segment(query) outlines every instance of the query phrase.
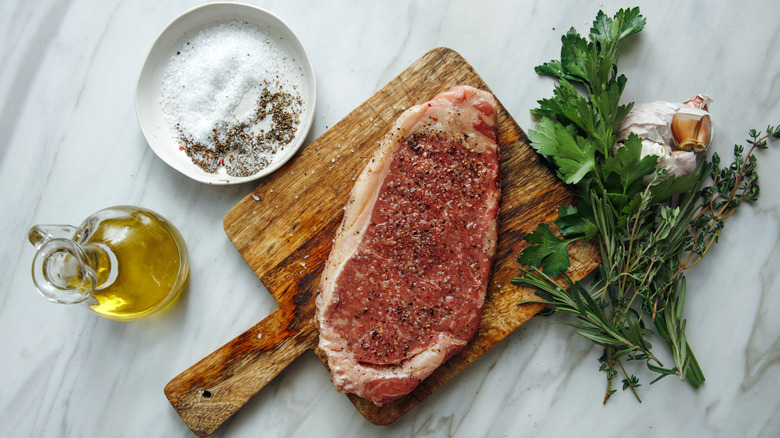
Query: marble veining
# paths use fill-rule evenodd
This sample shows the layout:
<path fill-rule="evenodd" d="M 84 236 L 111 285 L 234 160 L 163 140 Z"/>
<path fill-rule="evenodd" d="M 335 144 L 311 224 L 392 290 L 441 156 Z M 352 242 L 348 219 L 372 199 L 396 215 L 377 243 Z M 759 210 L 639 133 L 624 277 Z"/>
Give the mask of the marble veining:
<path fill-rule="evenodd" d="M 278 306 L 224 234 L 222 220 L 227 211 L 254 188 L 254 183 L 227 187 L 204 186 L 176 173 L 150 151 L 137 124 L 132 96 L 141 66 L 155 38 L 174 17 L 202 2 L 194 0 L 10 1 L 0 3 L 0 171 L 2 231 L 0 235 L 0 417 L 5 437 L 194 436 L 164 398 L 163 387 L 171 378 L 268 315 Z M 540 317 L 532 319 L 396 423 L 382 427 L 369 424 L 330 383 L 328 373 L 312 353 L 304 354 L 212 436 L 345 437 L 429 437 L 618 436 L 765 437 L 780 437 L 780 282 L 776 267 L 780 250 L 780 143 L 758 153 L 762 192 L 758 205 L 745 207 L 729 220 L 717 246 L 688 274 L 687 333 L 708 380 L 698 391 L 669 378 L 647 387 L 650 377 L 640 371 L 642 404 L 621 390 L 604 406 L 605 379 L 598 369 L 599 350 L 567 328 Z M 635 2 L 523 1 L 296 1 L 248 0 L 279 15 L 297 33 L 312 60 L 318 80 L 318 105 L 310 143 L 427 51 L 443 45 L 461 53 L 525 130 L 534 127 L 529 110 L 552 92 L 552 82 L 533 73 L 534 66 L 558 57 L 561 35 L 573 26 L 585 34 L 599 8 L 611 15 L 617 8 L 638 5 L 649 22 L 643 32 L 622 47 L 618 68 L 629 78 L 623 101 L 683 100 L 702 91 L 714 97 L 715 152 L 730 159 L 733 143 L 742 143 L 748 129 L 780 122 L 779 2 L 768 0 L 689 2 L 640 0 Z M 78 223 L 93 211 L 115 204 L 136 204 L 158 211 L 178 226 L 189 246 L 192 268 L 189 288 L 171 309 L 147 319 L 126 323 L 103 320 L 81 308 L 48 303 L 35 292 L 29 272 L 34 249 L 25 241 L 28 228 L 35 223 Z"/>

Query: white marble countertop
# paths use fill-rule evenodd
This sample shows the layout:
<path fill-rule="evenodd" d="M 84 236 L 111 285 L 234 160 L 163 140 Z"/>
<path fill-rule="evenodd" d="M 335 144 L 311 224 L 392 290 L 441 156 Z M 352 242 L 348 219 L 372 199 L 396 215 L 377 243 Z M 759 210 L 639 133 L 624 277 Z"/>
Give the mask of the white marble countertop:
<path fill-rule="evenodd" d="M 167 402 L 162 389 L 169 380 L 273 311 L 277 305 L 228 239 L 221 226 L 225 213 L 255 187 L 255 183 L 223 187 L 199 184 L 175 172 L 152 153 L 140 131 L 132 100 L 138 73 L 154 39 L 173 18 L 201 2 L 193 0 L 156 1 L 6 0 L 0 6 L 0 187 L 1 246 L 0 267 L 0 435 L 25 437 L 194 436 Z M 333 390 L 328 374 L 313 353 L 304 354 L 212 436 L 345 437 L 380 436 L 597 436 L 780 436 L 780 317 L 780 278 L 775 264 L 780 255 L 780 145 L 759 153 L 762 194 L 758 205 L 745 207 L 729 221 L 717 247 L 688 276 L 687 331 L 708 380 L 698 391 L 669 377 L 647 388 L 648 376 L 640 373 L 642 404 L 621 390 L 603 406 L 604 376 L 597 370 L 600 351 L 565 327 L 535 317 L 397 422 L 380 428 L 367 422 L 344 396 Z M 633 2 L 521 1 L 407 1 L 251 1 L 281 17 L 299 35 L 312 60 L 318 79 L 318 106 L 310 140 L 316 138 L 427 51 L 442 45 L 458 51 L 476 70 L 526 131 L 534 126 L 528 110 L 552 92 L 553 81 L 536 76 L 533 67 L 558 56 L 561 35 L 571 26 L 586 34 L 599 8 L 611 15 L 620 7 L 639 5 L 648 22 L 644 32 L 622 47 L 619 68 L 629 79 L 623 101 L 681 100 L 703 91 L 714 98 L 715 151 L 730 158 L 733 144 L 745 140 L 748 128 L 780 123 L 779 3 L 772 0 L 698 2 L 644 1 Z M 170 310 L 132 323 L 104 320 L 80 307 L 51 304 L 36 293 L 29 272 L 34 249 L 26 240 L 27 228 L 36 223 L 78 223 L 94 211 L 116 204 L 135 204 L 156 210 L 178 226 L 188 243 L 193 268 L 189 288 Z"/>

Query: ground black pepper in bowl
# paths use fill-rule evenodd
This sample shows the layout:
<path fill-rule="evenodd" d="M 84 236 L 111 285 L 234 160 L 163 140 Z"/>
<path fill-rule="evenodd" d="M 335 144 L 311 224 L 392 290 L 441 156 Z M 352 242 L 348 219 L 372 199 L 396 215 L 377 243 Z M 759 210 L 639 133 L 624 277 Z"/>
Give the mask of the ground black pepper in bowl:
<path fill-rule="evenodd" d="M 228 175 L 236 177 L 249 176 L 255 174 L 269 165 L 274 154 L 292 141 L 300 121 L 300 114 L 302 103 L 301 98 L 286 92 L 271 93 L 267 88 L 263 88 L 255 110 L 251 117 L 244 121 L 234 124 L 221 123 L 214 126 L 213 131 L 214 147 L 206 146 L 185 133 L 177 126 L 179 133 L 180 148 L 191 158 L 194 163 L 206 172 L 215 173 L 223 167 Z M 255 129 L 264 121 L 269 129 Z"/>

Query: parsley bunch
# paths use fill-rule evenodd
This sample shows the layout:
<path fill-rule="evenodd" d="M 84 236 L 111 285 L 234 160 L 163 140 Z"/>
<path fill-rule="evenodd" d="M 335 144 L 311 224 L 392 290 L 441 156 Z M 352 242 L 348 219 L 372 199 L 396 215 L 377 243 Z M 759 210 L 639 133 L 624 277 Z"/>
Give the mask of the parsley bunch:
<path fill-rule="evenodd" d="M 616 391 L 610 385 L 622 373 L 623 389 L 630 389 L 638 397 L 639 378 L 625 370 L 627 361 L 643 362 L 656 377 L 651 383 L 673 374 L 697 387 L 705 380 L 685 334 L 686 323 L 683 313 L 686 291 L 685 270 L 695 265 L 718 238 L 726 219 L 744 202 L 755 202 L 759 193 L 756 148 L 765 148 L 769 137 L 780 138 L 780 126 L 767 128 L 766 134 L 751 129 L 747 154 L 742 146 L 735 146 L 733 164 L 721 168 L 719 156 L 701 157 L 694 173 L 675 178 L 666 168 L 656 168 L 658 157 L 651 155 L 641 158 L 642 140 L 633 133 L 618 149 L 616 132 L 633 104 L 621 105 L 619 100 L 628 80 L 618 73 L 615 58 L 618 43 L 642 30 L 646 22 L 638 8 L 620 10 L 611 18 L 599 11 L 587 40 L 573 28 L 562 37 L 561 58 L 536 67 L 536 73 L 558 79 L 552 98 L 539 100 L 539 107 L 532 111 L 539 123 L 528 135 L 532 147 L 554 167 L 559 178 L 571 188 L 579 202 L 561 207 L 556 222 L 559 235 L 544 223 L 523 238 L 529 243 L 518 258 L 524 276 L 515 278 L 513 283 L 534 288 L 540 300 L 532 300 L 575 315 L 575 322 L 556 321 L 574 328 L 578 334 L 603 347 L 604 353 L 599 360 L 608 380 L 604 402 Z M 591 287 L 572 281 L 565 273 L 570 264 L 568 245 L 596 240 L 603 260 Z M 675 363 L 665 366 L 653 352 L 652 337 L 661 337 Z"/>

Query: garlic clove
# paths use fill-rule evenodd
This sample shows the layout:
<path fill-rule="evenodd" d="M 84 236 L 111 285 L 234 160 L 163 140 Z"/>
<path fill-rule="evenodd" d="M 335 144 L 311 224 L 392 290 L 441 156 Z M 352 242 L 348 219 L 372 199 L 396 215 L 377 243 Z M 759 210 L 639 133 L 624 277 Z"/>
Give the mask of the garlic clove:
<path fill-rule="evenodd" d="M 686 102 L 686 106 L 682 107 L 674 116 L 671 123 L 671 133 L 675 143 L 679 149 L 686 151 L 700 152 L 706 150 L 710 143 L 712 138 L 712 125 L 709 112 L 703 109 L 687 106 L 688 102 Z M 708 102 L 701 106 L 705 108 Z"/>

